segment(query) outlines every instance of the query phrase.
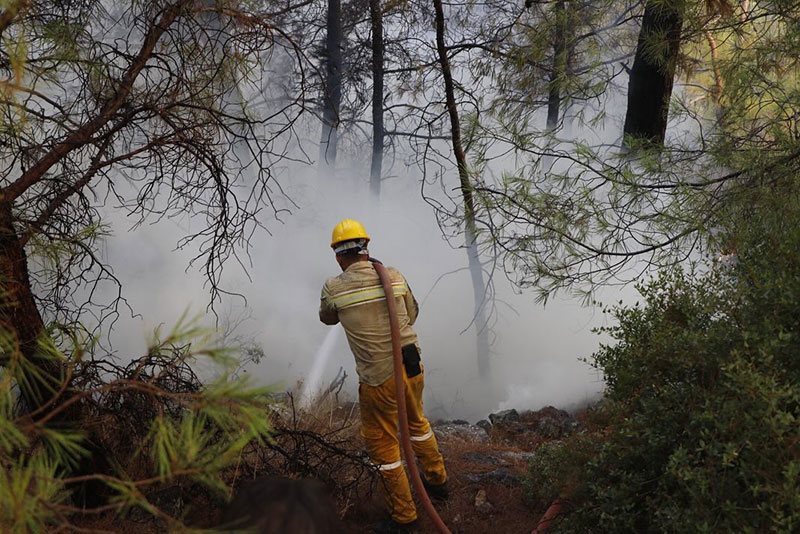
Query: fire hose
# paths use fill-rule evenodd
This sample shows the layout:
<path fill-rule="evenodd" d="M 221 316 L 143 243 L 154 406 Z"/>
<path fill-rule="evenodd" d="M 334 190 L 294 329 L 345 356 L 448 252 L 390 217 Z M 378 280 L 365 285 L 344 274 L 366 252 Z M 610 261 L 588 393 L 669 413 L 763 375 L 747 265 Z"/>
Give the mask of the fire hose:
<path fill-rule="evenodd" d="M 560 498 L 553 501 L 539 521 L 536 528 L 530 534 L 544 534 L 550 529 L 562 513 L 562 509 L 564 506 L 564 501 Z"/>
<path fill-rule="evenodd" d="M 411 445 L 406 404 L 404 373 L 402 361 L 400 335 L 392 282 L 389 274 L 380 261 L 370 258 L 372 263 L 379 277 L 385 293 L 389 316 L 391 332 L 396 398 L 403 456 L 405 457 L 412 484 L 422 503 L 424 509 L 440 534 L 452 534 L 438 514 L 424 486 L 415 462 L 415 456 Z"/>

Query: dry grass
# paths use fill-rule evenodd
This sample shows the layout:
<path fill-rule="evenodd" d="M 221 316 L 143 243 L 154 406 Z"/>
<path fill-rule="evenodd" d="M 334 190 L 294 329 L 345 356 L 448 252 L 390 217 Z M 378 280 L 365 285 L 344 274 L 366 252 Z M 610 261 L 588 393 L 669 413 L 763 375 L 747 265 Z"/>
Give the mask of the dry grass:
<path fill-rule="evenodd" d="M 247 481 L 266 475 L 278 475 L 290 478 L 316 478 L 324 483 L 336 500 L 337 508 L 344 518 L 369 516 L 369 510 L 380 506 L 377 500 L 378 476 L 363 451 L 363 446 L 359 433 L 359 411 L 356 403 L 339 403 L 331 396 L 307 409 L 297 408 L 292 397 L 288 396 L 271 407 L 270 413 L 265 413 L 273 427 L 272 439 L 267 443 L 251 443 L 243 451 L 237 463 L 222 475 L 230 490 L 227 497 L 231 497 L 238 486 Z M 177 478 L 168 485 L 155 486 L 149 489 L 148 498 L 153 502 L 163 501 L 193 527 L 206 528 L 216 525 L 227 496 L 217 495 L 188 480 Z M 74 518 L 75 532 L 113 532 L 150 534 L 164 531 L 164 524 L 134 509 L 121 517 L 117 512 Z M 101 447 L 119 439 L 125 433 L 128 417 L 108 417 L 95 427 L 102 430 L 102 435 L 98 434 L 97 446 Z M 134 476 L 139 469 L 140 460 L 133 453 L 136 441 L 129 439 L 122 451 L 121 458 L 128 459 L 125 470 Z"/>
<path fill-rule="evenodd" d="M 385 516 L 379 492 L 379 480 L 363 451 L 363 443 L 359 435 L 359 415 L 357 402 L 339 402 L 331 395 L 307 409 L 299 409 L 290 396 L 274 406 L 269 416 L 275 428 L 273 440 L 267 444 L 251 444 L 242 454 L 239 462 L 227 472 L 225 478 L 232 491 L 243 482 L 265 475 L 278 475 L 294 478 L 317 478 L 327 486 L 336 500 L 337 508 L 352 533 L 367 532 Z M 498 433 L 486 444 L 439 438 L 449 475 L 450 499 L 444 504 L 435 503 L 440 514 L 453 533 L 474 534 L 490 532 L 519 533 L 530 532 L 538 518 L 538 513 L 524 502 L 522 488 L 518 486 L 508 487 L 500 483 L 469 481 L 467 474 L 484 472 L 501 467 L 522 478 L 527 470 L 524 457 L 502 454 L 528 452 L 539 446 L 540 442 L 517 443 Z M 225 500 L 186 488 L 181 489 L 185 501 L 182 510 L 188 524 L 202 528 L 213 526 L 218 519 Z M 124 519 L 111 515 L 81 519 L 79 527 L 95 531 L 149 534 L 164 531 L 157 522 L 139 521 L 129 513 Z M 487 512 L 476 509 L 474 496 L 483 489 L 493 510 Z M 469 459 L 470 452 L 502 458 L 502 464 L 493 465 Z M 435 533 L 435 529 L 420 507 L 420 534 Z"/>

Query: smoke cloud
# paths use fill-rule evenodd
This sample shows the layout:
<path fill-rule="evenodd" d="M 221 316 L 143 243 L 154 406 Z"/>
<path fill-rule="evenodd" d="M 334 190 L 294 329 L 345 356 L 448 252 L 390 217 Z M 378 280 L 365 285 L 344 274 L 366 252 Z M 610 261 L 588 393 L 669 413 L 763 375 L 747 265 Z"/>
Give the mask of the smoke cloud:
<path fill-rule="evenodd" d="M 331 228 L 344 217 L 362 221 L 371 235 L 370 255 L 402 271 L 422 308 L 416 326 L 426 372 L 426 409 L 431 417 L 478 419 L 499 408 L 536 409 L 548 404 L 568 408 L 595 399 L 603 390 L 602 377 L 581 359 L 589 358 L 604 339 L 591 331 L 608 320 L 597 307 L 583 307 L 578 301 L 563 295 L 550 299 L 546 307 L 536 303 L 534 293 L 518 293 L 499 271 L 494 274 L 496 308 L 491 359 L 492 379 L 478 379 L 472 290 L 465 251 L 443 238 L 432 207 L 422 198 L 419 171 L 403 168 L 401 153 L 384 181 L 380 203 L 369 198 L 369 153 L 344 144 L 340 149 L 337 176 L 328 175 L 311 166 L 291 165 L 278 181 L 292 203 L 275 196 L 278 205 L 292 211 L 277 218 L 265 210 L 261 223 L 269 230 L 254 233 L 246 272 L 231 260 L 222 279 L 223 288 L 246 298 L 229 296 L 215 306 L 223 326 L 248 316 L 236 329 L 240 338 L 251 339 L 264 349 L 265 359 L 247 370 L 262 382 L 292 389 L 307 380 L 330 327 L 318 322 L 319 293 L 326 278 L 340 273 L 329 245 Z M 122 317 L 112 337 L 121 355 L 142 353 L 149 334 L 157 324 L 173 325 L 184 312 L 205 314 L 208 325 L 216 320 L 206 310 L 209 296 L 200 269 L 186 267 L 195 250 L 174 251 L 176 242 L 191 229 L 191 219 L 170 219 L 129 232 L 132 222 L 112 211 L 108 217 L 116 235 L 106 243 L 106 256 L 125 288 L 125 295 L 140 317 Z M 603 98 L 566 110 L 563 136 L 583 139 L 589 146 L 618 146 L 621 133 L 626 87 L 613 81 Z M 326 385 L 342 367 L 347 374 L 346 391 L 355 398 L 357 387 L 356 369 L 344 336 L 338 335 L 320 379 Z M 635 301 L 634 289 L 602 288 L 595 297 L 602 302 Z M 424 192 L 448 203 L 445 195 L 458 187 L 454 168 L 439 191 L 429 185 Z M 576 118 L 583 111 L 589 116 L 605 112 L 609 117 L 604 123 L 583 129 Z M 514 169 L 511 159 L 492 161 L 494 175 L 500 175 L 503 167 Z M 319 123 L 309 123 L 306 138 L 319 136 Z M 546 110 L 541 110 L 538 122 L 545 123 Z M 444 155 L 450 152 L 446 143 L 439 147 Z"/>
<path fill-rule="evenodd" d="M 604 323 L 603 313 L 568 298 L 555 298 L 544 307 L 535 303 L 533 293 L 517 294 L 500 272 L 495 274 L 497 310 L 492 351 L 492 380 L 478 379 L 474 326 L 470 326 L 474 302 L 464 249 L 453 248 L 442 236 L 431 206 L 421 198 L 417 176 L 394 176 L 385 182 L 381 201 L 377 204 L 369 198 L 367 183 L 352 176 L 319 177 L 315 168 L 306 168 L 283 177 L 280 184 L 299 207 L 279 221 L 269 216 L 262 221 L 272 235 L 260 231 L 254 235 L 247 273 L 230 261 L 222 279 L 224 288 L 247 298 L 229 297 L 216 306 L 222 326 L 246 315 L 250 316 L 236 328 L 240 338 L 251 339 L 263 348 L 266 358 L 247 370 L 262 382 L 292 388 L 306 380 L 329 328 L 318 321 L 319 292 L 325 279 L 340 272 L 329 246 L 330 231 L 342 217 L 362 220 L 371 236 L 370 254 L 404 273 L 421 307 L 417 326 L 426 370 L 426 408 L 432 417 L 478 419 L 499 408 L 536 409 L 548 404 L 567 407 L 596 398 L 603 389 L 601 377 L 579 358 L 589 357 L 601 339 L 590 330 Z M 106 242 L 105 255 L 124 287 L 124 294 L 139 317 L 122 316 L 111 337 L 121 357 L 145 352 L 147 339 L 158 324 L 173 326 L 183 314 L 206 314 L 204 322 L 212 325 L 216 319 L 205 311 L 209 297 L 204 278 L 197 267 L 186 268 L 195 251 L 174 249 L 179 238 L 191 230 L 191 220 L 166 220 L 129 231 L 132 222 L 112 212 L 109 216 L 115 235 Z M 348 375 L 344 389 L 355 399 L 357 382 L 353 360 L 344 336 L 339 335 L 320 381 L 326 385 L 342 367 Z M 607 300 L 620 300 L 615 291 L 606 292 Z"/>

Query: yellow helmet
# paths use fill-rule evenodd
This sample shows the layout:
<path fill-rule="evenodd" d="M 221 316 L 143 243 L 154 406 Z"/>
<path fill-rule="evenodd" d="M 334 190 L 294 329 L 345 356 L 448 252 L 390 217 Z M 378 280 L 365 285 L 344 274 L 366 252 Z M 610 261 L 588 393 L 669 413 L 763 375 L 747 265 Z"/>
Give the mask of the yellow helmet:
<path fill-rule="evenodd" d="M 356 220 L 350 219 L 344 219 L 334 227 L 332 234 L 331 246 L 332 248 L 339 243 L 346 241 L 357 239 L 364 239 L 368 242 L 370 238 L 362 224 Z"/>

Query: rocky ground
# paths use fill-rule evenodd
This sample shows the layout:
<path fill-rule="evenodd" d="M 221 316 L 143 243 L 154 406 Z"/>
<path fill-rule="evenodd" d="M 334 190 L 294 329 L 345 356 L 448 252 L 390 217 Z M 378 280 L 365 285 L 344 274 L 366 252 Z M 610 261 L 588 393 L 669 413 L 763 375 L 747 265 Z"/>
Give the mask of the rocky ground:
<path fill-rule="evenodd" d="M 435 503 L 439 514 L 454 534 L 517 533 L 529 533 L 536 525 L 542 513 L 542 503 L 532 504 L 525 501 L 522 488 L 528 461 L 542 443 L 559 439 L 580 429 L 580 423 L 567 412 L 551 407 L 536 411 L 507 410 L 490 415 L 488 419 L 473 424 L 460 420 L 434 422 L 434 430 L 445 458 L 449 475 L 450 499 L 445 503 Z M 380 504 L 375 501 L 362 517 L 353 521 L 354 532 L 369 532 L 370 525 L 379 519 Z M 430 520 L 421 513 L 419 532 L 424 534 L 437 532 Z"/>

